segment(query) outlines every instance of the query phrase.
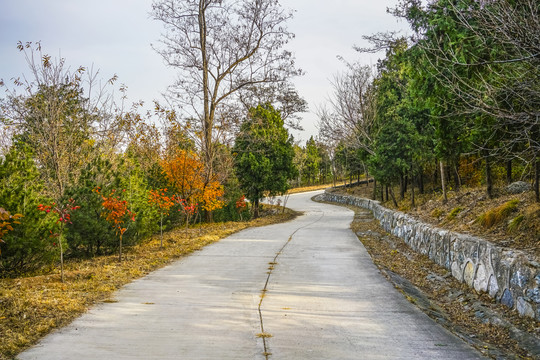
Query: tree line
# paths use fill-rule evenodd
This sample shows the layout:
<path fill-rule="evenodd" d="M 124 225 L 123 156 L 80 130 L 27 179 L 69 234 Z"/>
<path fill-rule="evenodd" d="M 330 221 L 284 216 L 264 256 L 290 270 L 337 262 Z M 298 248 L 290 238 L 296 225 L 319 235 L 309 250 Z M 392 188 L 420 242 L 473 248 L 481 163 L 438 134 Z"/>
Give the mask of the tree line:
<path fill-rule="evenodd" d="M 116 252 L 121 262 L 123 247 L 135 244 L 172 226 L 188 226 L 194 223 L 248 219 L 259 215 L 259 202 L 265 196 L 286 192 L 298 172 L 294 164 L 293 139 L 286 128 L 299 128 L 297 113 L 306 110 L 306 104 L 288 80 L 302 72 L 295 67 L 293 55 L 282 48 L 293 35 L 287 30 L 286 22 L 292 15 L 275 0 L 213 1 L 157 0 L 152 3 L 151 17 L 163 24 L 164 30 L 160 43 L 154 47 L 167 64 L 177 70 L 178 78 L 167 90 L 164 103 L 154 102 L 150 108 L 141 102 L 126 106 L 127 86 L 118 84 L 117 76 L 103 82 L 98 72 L 84 67 L 73 69 L 67 65 L 65 59 L 55 59 L 42 52 L 40 43 L 19 43 L 18 48 L 28 64 L 29 74 L 0 84 L 5 91 L 0 103 L 0 276 L 46 270 L 56 264 L 63 268 L 63 257 L 85 257 Z"/>
<path fill-rule="evenodd" d="M 539 185 L 540 161 L 540 3 L 530 0 L 506 1 L 440 0 L 424 5 L 419 0 L 405 0 L 389 12 L 409 22 L 413 31 L 411 37 L 401 37 L 394 33 L 381 33 L 363 37 L 373 45 L 367 48 L 354 47 L 361 52 L 387 51 L 374 69 L 357 62 L 347 64 L 346 71 L 335 76 L 332 84 L 334 90 L 328 104 L 318 110 L 320 121 L 320 138 L 332 149 L 347 148 L 364 169 L 377 183 L 375 195 L 397 200 L 392 187 L 399 186 L 401 199 L 410 188 L 413 207 L 415 190 L 422 192 L 428 181 L 446 198 L 448 189 L 456 189 L 463 185 L 485 185 L 487 197 L 494 196 L 494 185 L 520 180 L 528 181 L 534 185 L 536 201 L 540 201 Z"/>

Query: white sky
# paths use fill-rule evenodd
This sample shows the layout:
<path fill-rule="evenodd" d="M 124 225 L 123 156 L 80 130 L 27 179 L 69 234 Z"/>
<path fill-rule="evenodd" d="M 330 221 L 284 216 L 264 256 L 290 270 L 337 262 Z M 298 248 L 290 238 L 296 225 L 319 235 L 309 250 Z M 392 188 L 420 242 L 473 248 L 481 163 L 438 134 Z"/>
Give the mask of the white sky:
<path fill-rule="evenodd" d="M 149 44 L 158 42 L 162 28 L 160 23 L 148 18 L 152 0 L 0 0 L 0 78 L 5 81 L 28 72 L 24 57 L 16 48 L 17 42 L 40 41 L 44 52 L 55 57 L 63 57 L 72 68 L 93 66 L 100 70 L 101 78 L 106 80 L 117 73 L 120 83 L 127 85 L 130 101 L 142 100 L 149 104 L 153 99 L 161 100 L 161 94 L 174 79 L 174 70 L 166 67 Z M 299 92 L 309 103 L 310 112 L 303 115 L 302 125 L 306 130 L 302 133 L 295 133 L 295 138 L 305 141 L 312 135 L 317 135 L 315 110 L 331 93 L 330 79 L 344 67 L 336 55 L 344 56 L 350 62 L 360 58 L 365 64 L 375 64 L 381 55 L 368 57 L 357 53 L 351 48 L 355 44 L 366 46 L 361 37 L 381 31 L 408 29 L 406 22 L 399 22 L 386 12 L 386 8 L 395 6 L 397 0 L 281 0 L 283 7 L 297 10 L 294 18 L 289 23 L 289 30 L 296 34 L 296 38 L 287 47 L 295 53 L 297 66 L 305 71 L 306 75 L 294 81 Z"/>

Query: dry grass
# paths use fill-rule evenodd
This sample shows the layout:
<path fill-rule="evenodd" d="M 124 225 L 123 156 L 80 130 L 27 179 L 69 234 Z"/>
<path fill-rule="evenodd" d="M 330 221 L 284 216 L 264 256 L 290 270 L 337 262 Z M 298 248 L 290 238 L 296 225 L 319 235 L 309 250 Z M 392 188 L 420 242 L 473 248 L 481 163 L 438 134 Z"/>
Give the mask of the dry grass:
<path fill-rule="evenodd" d="M 483 228 L 490 228 L 495 225 L 499 224 L 509 216 L 513 212 L 517 209 L 519 202 L 516 198 L 505 203 L 487 211 L 479 216 L 477 220 Z"/>
<path fill-rule="evenodd" d="M 139 245 L 128 249 L 124 261 L 119 263 L 116 255 L 99 257 L 88 260 L 78 260 L 67 262 L 65 266 L 66 283 L 61 283 L 59 274 L 55 274 L 13 279 L 0 279 L 0 360 L 11 359 L 17 354 L 34 343 L 52 330 L 65 325 L 84 312 L 93 304 L 110 301 L 113 292 L 128 283 L 181 257 L 185 256 L 225 237 L 248 227 L 261 226 L 290 220 L 298 214 L 289 210 L 247 222 L 217 223 L 194 227 L 188 229 L 180 228 L 164 234 L 164 248 L 160 249 L 158 235 Z"/>
<path fill-rule="evenodd" d="M 306 192 L 320 190 L 326 189 L 334 186 L 333 183 L 328 183 L 330 184 L 317 185 L 301 187 L 291 189 L 286 193 L 288 194 L 292 194 Z M 338 182 L 337 181 L 336 186 L 340 186 L 344 184 L 344 182 Z"/>

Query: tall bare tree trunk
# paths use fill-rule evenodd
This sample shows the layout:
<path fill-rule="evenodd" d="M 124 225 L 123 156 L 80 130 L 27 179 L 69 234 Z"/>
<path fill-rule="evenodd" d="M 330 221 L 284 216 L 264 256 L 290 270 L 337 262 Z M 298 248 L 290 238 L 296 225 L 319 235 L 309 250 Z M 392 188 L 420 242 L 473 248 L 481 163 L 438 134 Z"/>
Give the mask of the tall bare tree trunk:
<path fill-rule="evenodd" d="M 534 184 L 536 202 L 540 202 L 540 157 L 537 153 L 536 157 L 535 166 L 535 186 Z"/>
<path fill-rule="evenodd" d="M 446 188 L 445 171 L 443 162 L 442 159 L 439 163 L 440 165 L 441 183 L 443 194 L 443 201 L 445 204 L 448 200 L 447 195 Z"/>
<path fill-rule="evenodd" d="M 506 162 L 506 176 L 507 184 L 511 184 L 513 179 L 512 178 L 512 161 L 511 159 Z"/>
<path fill-rule="evenodd" d="M 493 184 L 491 166 L 491 161 L 488 154 L 485 157 L 485 166 L 486 186 L 486 191 L 489 199 L 492 199 L 493 195 Z"/>
<path fill-rule="evenodd" d="M 253 218 L 256 219 L 259 217 L 259 200 L 257 199 L 254 200 L 253 209 Z"/>

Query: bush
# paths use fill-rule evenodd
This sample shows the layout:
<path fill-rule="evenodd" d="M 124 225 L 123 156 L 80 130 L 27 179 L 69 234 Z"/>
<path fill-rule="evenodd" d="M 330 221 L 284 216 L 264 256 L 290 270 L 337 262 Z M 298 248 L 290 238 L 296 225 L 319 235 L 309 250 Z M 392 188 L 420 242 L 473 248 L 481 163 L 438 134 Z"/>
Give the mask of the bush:
<path fill-rule="evenodd" d="M 464 210 L 464 208 L 462 207 L 455 207 L 447 216 L 447 220 L 453 220 L 460 212 Z"/>

